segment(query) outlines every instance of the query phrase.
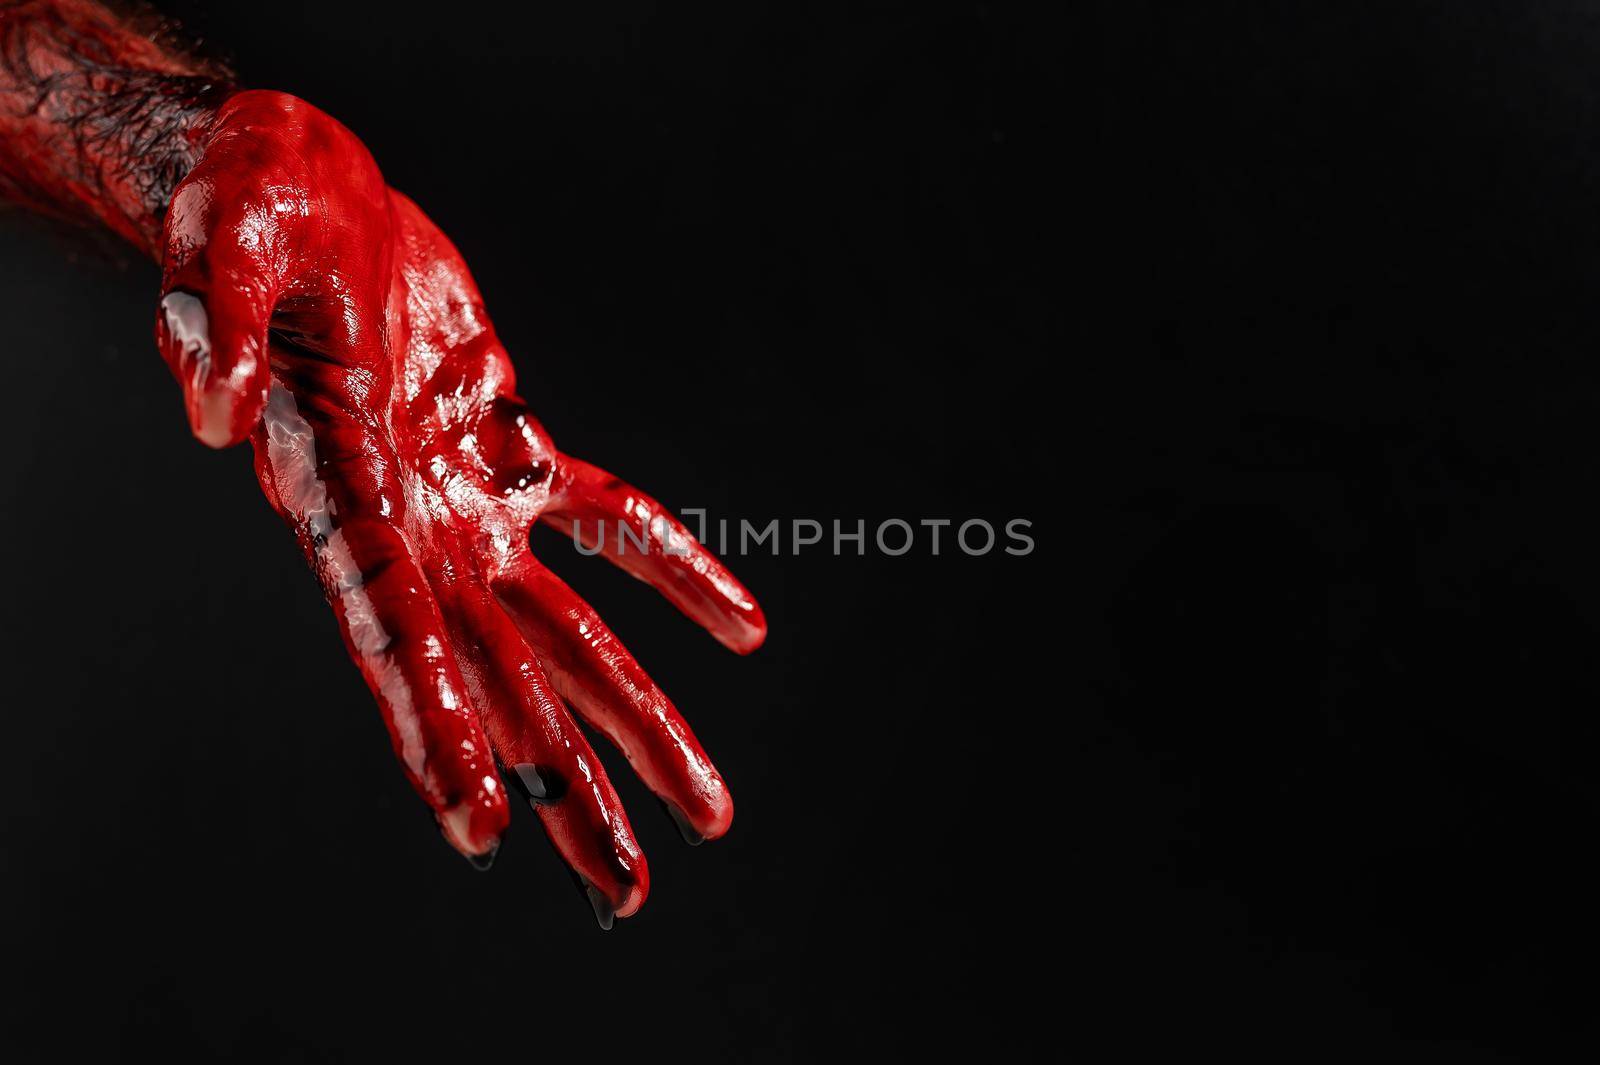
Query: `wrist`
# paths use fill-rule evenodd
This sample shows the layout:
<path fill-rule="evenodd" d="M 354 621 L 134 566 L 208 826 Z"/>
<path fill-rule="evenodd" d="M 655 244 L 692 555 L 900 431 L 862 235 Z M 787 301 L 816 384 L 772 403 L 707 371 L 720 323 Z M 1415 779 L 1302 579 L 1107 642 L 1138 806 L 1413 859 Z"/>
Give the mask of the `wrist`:
<path fill-rule="evenodd" d="M 116 17 L 89 0 L 0 0 L 0 195 L 50 214 L 99 222 L 153 255 L 158 243 L 162 216 L 179 181 L 193 166 L 217 108 L 233 92 L 225 73 L 185 58 L 158 43 L 158 34 Z"/>

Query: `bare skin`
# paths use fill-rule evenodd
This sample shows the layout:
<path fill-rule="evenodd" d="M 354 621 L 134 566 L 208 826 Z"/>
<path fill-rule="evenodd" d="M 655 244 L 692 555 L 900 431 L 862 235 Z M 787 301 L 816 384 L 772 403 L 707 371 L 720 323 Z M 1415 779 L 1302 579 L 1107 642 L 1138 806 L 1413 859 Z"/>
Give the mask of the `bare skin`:
<path fill-rule="evenodd" d="M 559 451 L 516 393 L 514 370 L 457 250 L 410 200 L 388 187 L 371 155 L 352 133 L 315 107 L 284 93 L 234 90 L 224 74 L 184 58 L 91 2 L 57 0 L 0 5 L 0 192 L 40 210 L 101 223 L 150 253 L 163 267 L 156 342 L 180 386 L 193 435 L 214 448 L 250 441 L 264 495 L 292 529 L 338 618 L 347 648 L 377 699 L 402 766 L 454 848 L 486 867 L 509 821 L 508 781 L 533 805 L 552 843 L 578 878 L 603 925 L 636 912 L 648 892 L 648 869 L 617 796 L 572 714 L 606 734 L 694 842 L 724 835 L 733 818 L 729 791 L 686 722 L 590 607 L 530 554 L 529 527 L 541 519 L 563 530 L 624 521 L 644 542 L 612 537 L 603 551 L 740 654 L 757 648 L 766 623 L 751 594 L 656 501 L 603 471 Z"/>

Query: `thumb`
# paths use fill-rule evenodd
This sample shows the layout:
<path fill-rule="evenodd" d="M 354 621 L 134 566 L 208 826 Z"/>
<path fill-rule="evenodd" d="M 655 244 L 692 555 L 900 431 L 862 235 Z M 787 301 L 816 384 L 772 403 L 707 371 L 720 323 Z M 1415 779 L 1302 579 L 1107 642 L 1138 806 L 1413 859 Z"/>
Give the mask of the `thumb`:
<path fill-rule="evenodd" d="M 252 279 L 217 276 L 200 277 L 191 275 L 173 278 L 160 302 L 155 335 L 165 361 L 182 387 L 190 426 L 195 437 L 212 448 L 229 447 L 247 438 L 263 413 L 269 382 L 267 338 L 272 306 L 267 287 Z"/>

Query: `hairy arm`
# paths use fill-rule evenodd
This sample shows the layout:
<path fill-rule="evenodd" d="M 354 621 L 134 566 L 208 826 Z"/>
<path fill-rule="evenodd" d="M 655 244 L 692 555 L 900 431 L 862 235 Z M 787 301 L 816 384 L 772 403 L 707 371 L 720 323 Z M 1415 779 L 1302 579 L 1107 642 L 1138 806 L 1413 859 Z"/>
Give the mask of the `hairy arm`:
<path fill-rule="evenodd" d="M 233 90 L 226 70 L 186 56 L 168 40 L 164 25 L 146 13 L 120 14 L 89 0 L 0 0 L 0 197 L 59 217 L 100 223 L 155 256 L 161 236 L 161 217 L 178 183 L 195 164 L 200 141 L 218 104 Z"/>

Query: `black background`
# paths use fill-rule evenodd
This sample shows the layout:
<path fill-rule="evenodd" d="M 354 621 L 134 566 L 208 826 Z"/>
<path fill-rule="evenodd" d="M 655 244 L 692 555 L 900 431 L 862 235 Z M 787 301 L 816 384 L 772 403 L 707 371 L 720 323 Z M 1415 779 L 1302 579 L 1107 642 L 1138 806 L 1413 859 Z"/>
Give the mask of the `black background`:
<path fill-rule="evenodd" d="M 1088 523 L 1110 533 L 1084 569 L 1103 623 L 1090 631 L 1105 715 L 1094 784 L 1111 817 L 1093 838 L 1118 887 L 1107 923 L 1113 995 L 1130 1017 L 1204 1045 L 1270 1044 L 1286 1058 L 1338 1044 L 1411 1061 L 1592 1060 L 1600 888 L 1594 856 L 1600 834 L 1597 507 L 1600 324 L 1594 296 L 1600 243 L 1600 9 L 1585 3 L 1390 3 L 1102 5 L 1093 75 L 1096 190 L 1083 207 L 1096 235 L 1095 317 L 1079 355 L 1094 397 L 1091 498 L 1107 507 Z"/>
<path fill-rule="evenodd" d="M 61 1040 L 279 1061 L 457 1052 L 781 1060 L 980 1036 L 988 1054 L 1017 1054 L 1044 1038 L 1081 1054 L 1091 1033 L 1276 1059 L 1503 1061 L 1592 1058 L 1600 928 L 1597 641 L 1599 420 L 1600 10 L 1577 2 L 1147 4 L 1123 0 L 1070 29 L 1006 5 L 453 6 L 396 16 L 391 5 L 170 6 L 258 85 L 292 90 L 340 116 L 464 250 L 519 367 L 523 391 L 561 446 L 621 472 L 669 502 L 735 518 L 1031 517 L 1035 556 L 737 558 L 773 623 L 768 646 L 748 660 L 729 656 L 639 585 L 542 534 L 535 546 L 592 600 L 685 711 L 730 780 L 740 812 L 728 840 L 687 850 L 627 772 L 613 773 L 652 861 L 653 894 L 640 916 L 600 935 L 526 816 L 486 877 L 447 851 L 403 781 L 317 590 L 235 454 L 210 454 L 187 439 L 174 389 L 148 343 L 155 270 L 23 218 L 5 217 L 0 296 L 16 379 L 0 445 L 9 460 L 11 755 L 3 787 L 7 964 L 28 982 L 8 1003 Z"/>
<path fill-rule="evenodd" d="M 1021 1044 L 1026 1004 L 997 1012 L 978 993 L 1014 996 L 1003 953 L 1062 902 L 1066 834 L 1022 751 L 1060 710 L 1062 662 L 1048 585 L 1058 406 L 1036 368 L 1059 353 L 1060 294 L 1028 253 L 1053 188 L 1042 166 L 1060 87 L 1055 37 L 1019 14 L 965 5 L 432 5 L 320 3 L 162 5 L 236 65 L 245 84 L 293 91 L 342 118 L 464 251 L 519 369 L 521 391 L 562 448 L 615 470 L 672 504 L 735 520 L 1032 519 L 1039 548 L 1030 558 L 945 552 L 734 559 L 772 621 L 768 645 L 748 660 L 731 656 L 643 587 L 542 532 L 535 547 L 599 609 L 686 714 L 730 781 L 739 811 L 729 839 L 691 851 L 630 775 L 609 762 L 652 866 L 653 894 L 641 914 L 602 935 L 532 822 L 520 812 L 492 873 L 480 876 L 444 846 L 393 762 L 379 718 L 290 539 L 260 500 L 244 450 L 212 454 L 188 439 L 176 390 L 151 347 L 156 269 L 127 252 L 13 213 L 0 217 L 0 308 L 12 381 L 0 442 L 6 465 L 8 751 L 0 801 L 7 903 L 2 935 L 15 1037 L 41 1034 L 59 1049 L 298 1062 L 432 1054 L 785 1060 L 897 1045 L 919 1031 Z"/>

